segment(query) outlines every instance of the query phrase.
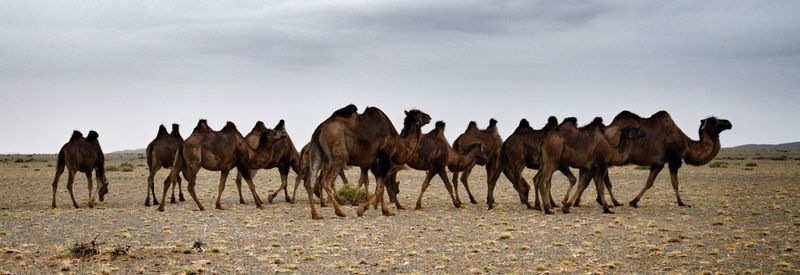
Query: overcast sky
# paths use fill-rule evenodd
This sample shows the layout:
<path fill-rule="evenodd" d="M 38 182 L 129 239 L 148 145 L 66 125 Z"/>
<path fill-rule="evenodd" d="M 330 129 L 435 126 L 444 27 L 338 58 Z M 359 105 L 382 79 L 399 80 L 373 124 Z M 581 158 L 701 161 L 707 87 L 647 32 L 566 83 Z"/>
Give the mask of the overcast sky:
<path fill-rule="evenodd" d="M 286 1 L 0 1 L 0 152 L 56 153 L 74 130 L 98 130 L 105 152 L 144 147 L 154 138 L 159 124 L 180 123 L 186 138 L 200 117 L 218 129 L 228 120 L 235 122 L 245 135 L 259 119 L 271 126 L 283 118 L 297 147 L 307 143 L 314 128 L 334 110 L 353 102 L 362 110 L 367 106 L 380 106 L 400 128 L 404 109 L 418 108 L 447 123 L 446 135 L 452 140 L 474 119 L 483 128 L 491 117 L 498 119 L 502 136 L 510 134 L 523 117 L 539 129 L 549 115 L 578 117 L 580 124 L 602 115 L 607 121 L 624 108 L 645 116 L 666 109 L 689 137 L 696 138 L 701 119 L 713 115 L 731 120 L 734 129 L 721 134 L 723 147 L 749 143 L 780 143 L 800 140 L 800 90 L 800 1 Z"/>

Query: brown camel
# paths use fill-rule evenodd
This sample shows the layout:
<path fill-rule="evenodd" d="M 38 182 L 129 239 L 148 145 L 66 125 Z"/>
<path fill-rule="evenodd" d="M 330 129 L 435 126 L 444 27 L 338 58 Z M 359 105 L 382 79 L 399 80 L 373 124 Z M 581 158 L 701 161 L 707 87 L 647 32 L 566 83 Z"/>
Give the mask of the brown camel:
<path fill-rule="evenodd" d="M 425 180 L 423 182 L 419 196 L 417 200 L 415 209 L 422 209 L 422 197 L 434 176 L 439 175 L 445 185 L 455 207 L 460 208 L 461 204 L 454 195 L 452 186 L 447 176 L 446 170 L 452 159 L 452 167 L 467 167 L 472 166 L 476 163 L 478 158 L 481 157 L 485 160 L 485 155 L 482 156 L 482 146 L 480 142 L 476 142 L 467 148 L 468 154 L 459 154 L 453 150 L 453 157 L 450 156 L 451 152 L 450 146 L 444 138 L 445 122 L 439 121 L 435 123 L 435 128 L 423 135 L 420 142 L 411 158 L 406 164 L 413 169 L 427 171 Z"/>
<path fill-rule="evenodd" d="M 60 149 L 57 161 L 55 177 L 52 184 L 53 189 L 52 208 L 56 208 L 56 193 L 60 176 L 64 171 L 65 165 L 68 170 L 68 181 L 67 186 L 74 208 L 80 208 L 75 200 L 72 188 L 76 172 L 82 172 L 86 175 L 88 184 L 89 196 L 88 207 L 93 208 L 95 204 L 93 193 L 92 170 L 96 172 L 97 187 L 97 191 L 100 202 L 103 202 L 105 194 L 108 193 L 108 182 L 105 175 L 104 162 L 104 155 L 98 140 L 99 135 L 94 131 L 90 131 L 86 138 L 78 131 L 74 131 L 69 141 Z"/>
<path fill-rule="evenodd" d="M 532 207 L 528 201 L 528 197 L 530 186 L 526 180 L 522 177 L 522 173 L 525 168 L 534 169 L 540 169 L 542 160 L 541 157 L 541 146 L 547 133 L 559 126 L 557 120 L 554 116 L 550 116 L 547 123 L 541 130 L 534 130 L 526 119 L 522 119 L 514 133 L 505 140 L 501 149 L 500 158 L 502 170 L 514 188 L 519 194 L 521 202 L 526 205 L 529 209 L 535 209 L 539 210 L 539 193 L 535 192 L 536 200 Z M 570 189 L 576 184 L 577 180 L 567 166 L 561 165 L 557 169 L 568 178 L 570 182 Z M 569 197 L 565 197 L 562 203 L 567 201 Z M 551 204 L 556 204 L 550 197 Z"/>
<path fill-rule="evenodd" d="M 267 163 L 262 167 L 251 167 L 251 173 L 254 178 L 258 169 L 271 169 L 277 167 L 281 178 L 281 186 L 274 192 L 267 197 L 270 204 L 280 191 L 283 190 L 286 202 L 290 202 L 287 189 L 288 183 L 288 176 L 290 168 L 298 175 L 301 169 L 300 156 L 287 132 L 287 137 L 277 142 L 273 145 L 271 161 Z M 286 132 L 284 120 L 280 120 L 278 124 L 271 130 L 267 129 L 262 121 L 258 121 L 249 134 L 245 136 L 245 140 L 250 147 L 254 149 L 258 146 L 261 133 L 269 131 L 282 131 Z M 241 173 L 237 173 L 236 180 L 235 180 L 240 200 L 240 204 L 245 204 L 241 190 L 241 182 L 242 178 Z"/>
<path fill-rule="evenodd" d="M 147 197 L 144 205 L 150 207 L 150 195 L 152 195 L 154 205 L 159 203 L 156 197 L 154 189 L 154 179 L 157 172 L 162 168 L 171 168 L 175 155 L 184 140 L 180 134 L 178 124 L 172 124 L 172 132 L 168 133 L 164 125 L 160 125 L 158 133 L 155 139 L 148 145 L 146 149 L 147 165 L 149 170 L 148 183 L 148 188 Z M 185 201 L 182 191 L 181 184 L 181 178 L 177 177 L 177 182 L 172 185 L 171 203 L 176 203 L 175 194 L 175 189 L 178 189 L 180 201 Z M 166 178 L 164 182 L 165 184 L 169 182 L 169 178 Z"/>
<path fill-rule="evenodd" d="M 552 173 L 562 165 L 577 168 L 584 171 L 595 180 L 596 188 L 602 204 L 604 213 L 613 213 L 609 208 L 604 198 L 603 176 L 609 164 L 624 163 L 630 155 L 631 145 L 635 140 L 645 136 L 645 132 L 637 128 L 627 127 L 623 129 L 619 129 L 614 126 L 607 127 L 603 124 L 602 119 L 598 117 L 589 124 L 579 128 L 575 127 L 574 119 L 570 119 L 546 135 L 542 145 L 542 163 L 541 168 L 535 177 L 536 187 L 542 199 L 542 210 L 547 214 L 552 214 L 550 199 L 549 201 Z M 589 176 L 580 179 L 579 190 L 589 182 Z M 568 213 L 572 202 L 575 197 L 562 207 L 563 212 Z"/>
<path fill-rule="evenodd" d="M 201 168 L 212 171 L 221 171 L 216 205 L 216 209 L 222 209 L 221 196 L 225 186 L 225 182 L 231 169 L 237 168 L 247 182 L 254 199 L 257 208 L 263 209 L 262 202 L 258 196 L 251 176 L 250 167 L 257 167 L 271 160 L 273 144 L 287 136 L 284 131 L 269 131 L 261 134 L 257 149 L 251 148 L 233 123 L 228 122 L 222 130 L 214 131 L 207 124 L 205 119 L 199 121 L 193 132 L 185 141 L 176 153 L 169 179 L 173 182 L 177 181 L 178 174 L 182 172 L 188 183 L 187 189 L 201 211 L 205 209 L 197 198 L 195 189 L 197 174 Z M 164 211 L 166 194 L 169 186 L 165 184 L 159 211 Z"/>
<path fill-rule="evenodd" d="M 309 151 L 309 147 L 310 143 L 308 143 L 301 149 L 300 156 L 300 172 L 296 173 L 299 175 L 296 178 L 291 200 L 291 204 L 295 204 L 296 193 L 301 181 L 308 181 L 309 160 L 308 162 Z M 314 187 L 313 191 L 318 198 L 322 198 L 322 192 L 321 194 L 322 187 L 320 183 L 322 177 L 317 177 L 317 181 L 314 183 Z M 348 184 L 349 182 L 343 170 L 339 174 L 344 184 Z M 321 201 L 321 206 L 324 207 L 324 201 Z"/>
<path fill-rule="evenodd" d="M 728 120 L 711 117 L 701 120 L 699 130 L 699 141 L 692 140 L 681 131 L 666 111 L 660 111 L 647 118 L 643 118 L 629 111 L 623 111 L 615 117 L 610 126 L 625 127 L 639 127 L 648 133 L 646 137 L 634 142 L 628 163 L 643 166 L 650 166 L 650 173 L 644 187 L 637 196 L 629 205 L 633 207 L 638 207 L 638 203 L 645 191 L 652 187 L 657 176 L 663 168 L 665 164 L 669 164 L 671 181 L 679 206 L 690 206 L 683 202 L 680 196 L 677 173 L 683 162 L 695 166 L 704 165 L 713 160 L 720 150 L 719 134 L 732 128 L 732 124 Z M 606 181 L 609 180 L 606 174 Z"/>
<path fill-rule="evenodd" d="M 488 127 L 483 130 L 479 129 L 474 121 L 470 122 L 466 131 L 462 134 L 454 141 L 453 146 L 454 150 L 462 154 L 466 154 L 468 146 L 477 142 L 481 143 L 485 151 L 487 157 L 487 161 L 484 165 L 487 172 L 487 184 L 488 188 L 487 197 L 487 204 L 489 209 L 492 209 L 494 205 L 493 191 L 496 180 L 490 180 L 494 176 L 499 176 L 500 170 L 500 164 L 499 157 L 503 141 L 498 132 L 495 119 L 490 119 Z M 467 192 L 470 199 L 470 203 L 476 204 L 477 203 L 470 191 L 468 180 L 474 165 L 463 170 L 463 174 L 461 176 L 461 180 Z M 458 176 L 459 172 L 453 172 L 453 184 L 457 200 L 460 201 L 458 194 Z M 475 164 L 481 165 L 479 162 Z"/>
<path fill-rule="evenodd" d="M 335 112 L 317 127 L 312 137 L 309 154 L 309 180 L 305 182 L 313 219 L 322 219 L 317 213 L 312 200 L 312 191 L 309 183 L 316 181 L 317 173 L 322 169 L 322 186 L 330 198 L 335 196 L 332 186 L 333 181 L 345 165 L 363 167 L 369 167 L 376 179 L 376 192 L 372 194 L 367 202 L 358 207 L 357 216 L 362 216 L 365 210 L 377 200 L 381 202 L 382 214 L 388 216 L 394 215 L 387 209 L 383 199 L 384 179 L 390 172 L 392 165 L 404 165 L 411 157 L 421 138 L 421 127 L 430 122 L 430 116 L 421 111 L 415 109 L 405 112 L 404 126 L 402 133 L 398 134 L 394 126 L 387 116 L 379 108 L 369 107 L 361 114 L 357 114 L 357 108 L 351 104 Z M 332 202 L 337 216 L 345 216 L 335 198 Z"/>

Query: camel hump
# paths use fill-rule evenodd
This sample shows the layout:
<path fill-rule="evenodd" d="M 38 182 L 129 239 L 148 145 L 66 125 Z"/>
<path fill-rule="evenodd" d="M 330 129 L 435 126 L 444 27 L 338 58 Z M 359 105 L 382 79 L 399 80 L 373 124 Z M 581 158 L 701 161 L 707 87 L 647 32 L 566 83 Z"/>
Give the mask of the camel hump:
<path fill-rule="evenodd" d="M 159 137 L 163 136 L 168 135 L 168 133 L 166 128 L 162 123 L 159 127 L 159 128 L 157 136 Z"/>
<path fill-rule="evenodd" d="M 444 130 L 445 128 L 445 124 L 446 126 L 445 122 L 441 121 L 437 121 L 435 124 L 435 129 Z"/>
<path fill-rule="evenodd" d="M 278 123 L 273 129 L 276 130 L 285 130 L 285 122 L 282 118 Z"/>
<path fill-rule="evenodd" d="M 496 119 L 492 118 L 491 118 L 489 122 L 489 124 L 488 128 L 492 128 L 496 127 L 496 125 L 498 121 Z"/>
<path fill-rule="evenodd" d="M 172 126 L 172 132 L 179 132 L 179 124 L 175 123 L 173 123 Z"/>
<path fill-rule="evenodd" d="M 671 120 L 671 116 L 670 115 L 667 111 L 661 110 L 652 115 L 651 118 L 662 118 Z"/>
<path fill-rule="evenodd" d="M 255 125 L 252 130 L 253 131 L 262 131 L 267 129 L 264 122 L 262 121 L 257 121 Z"/>
<path fill-rule="evenodd" d="M 476 130 L 478 129 L 477 127 L 477 123 L 474 121 L 470 121 L 469 123 L 466 131 Z"/>
<path fill-rule="evenodd" d="M 595 117 L 590 123 L 582 127 L 581 128 L 585 129 L 593 127 L 604 127 L 603 121 L 602 117 Z"/>
<path fill-rule="evenodd" d="M 238 133 L 238 130 L 233 122 L 229 121 L 228 121 L 224 127 L 223 127 L 221 131 L 237 131 Z"/>
<path fill-rule="evenodd" d="M 353 104 L 350 104 L 340 109 L 335 111 L 331 116 L 332 117 L 348 117 L 354 114 L 358 111 L 357 107 Z"/>
<path fill-rule="evenodd" d="M 621 112 L 616 116 L 615 116 L 614 120 L 621 119 L 640 119 L 642 118 L 638 115 L 634 113 L 627 110 L 625 110 Z"/>
<path fill-rule="evenodd" d="M 200 119 L 197 124 L 194 130 L 210 129 L 210 128 L 207 123 L 207 120 L 205 119 Z"/>
<path fill-rule="evenodd" d="M 91 130 L 87 136 L 86 140 L 97 140 L 99 136 L 99 135 L 96 131 L 92 130 Z"/>
<path fill-rule="evenodd" d="M 530 124 L 528 120 L 523 118 L 524 119 L 521 119 L 519 123 L 518 128 L 529 128 L 530 126 Z"/>
<path fill-rule="evenodd" d="M 69 141 L 71 142 L 81 138 L 83 138 L 83 134 L 80 132 L 76 130 L 74 130 Z"/>
<path fill-rule="evenodd" d="M 547 124 L 552 124 L 554 125 L 558 123 L 557 120 L 558 119 L 554 116 L 550 116 L 549 115 Z"/>

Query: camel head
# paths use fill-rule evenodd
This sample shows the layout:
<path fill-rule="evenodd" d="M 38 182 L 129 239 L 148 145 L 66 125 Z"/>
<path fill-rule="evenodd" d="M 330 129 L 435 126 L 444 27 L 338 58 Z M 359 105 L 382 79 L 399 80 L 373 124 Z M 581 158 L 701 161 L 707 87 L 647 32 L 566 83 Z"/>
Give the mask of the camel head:
<path fill-rule="evenodd" d="M 264 132 L 261 135 L 259 139 L 259 144 L 258 148 L 267 147 L 268 147 L 281 140 L 287 137 L 288 137 L 288 135 L 285 131 L 281 130 L 275 131 L 277 130 L 269 130 L 269 129 Z"/>
<path fill-rule="evenodd" d="M 431 117 L 427 114 L 417 109 L 413 109 L 409 111 L 405 111 L 406 116 L 404 120 L 404 125 L 408 125 L 410 123 L 416 124 L 417 126 L 421 127 L 430 123 L 431 119 Z"/>
<path fill-rule="evenodd" d="M 701 120 L 701 125 L 698 132 L 702 135 L 705 131 L 706 132 L 713 135 L 718 135 L 722 132 L 726 130 L 732 129 L 732 124 L 727 120 L 723 119 L 719 119 L 715 117 L 710 117 L 705 119 Z"/>
<path fill-rule="evenodd" d="M 108 186 L 109 184 L 106 177 L 104 175 L 103 177 L 103 181 L 99 184 L 101 184 L 99 191 L 98 190 L 99 201 L 102 202 L 104 201 L 104 197 L 108 192 Z"/>

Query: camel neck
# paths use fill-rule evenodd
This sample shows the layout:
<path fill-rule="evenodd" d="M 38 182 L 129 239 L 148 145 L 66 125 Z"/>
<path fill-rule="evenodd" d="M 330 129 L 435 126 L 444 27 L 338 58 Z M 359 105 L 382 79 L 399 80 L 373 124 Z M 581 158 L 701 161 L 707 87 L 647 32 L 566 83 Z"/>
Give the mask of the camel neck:
<path fill-rule="evenodd" d="M 684 157 L 684 161 L 688 164 L 697 166 L 706 164 L 715 158 L 720 149 L 719 136 L 705 132 L 701 132 L 699 141 L 689 139 L 687 151 Z"/>

